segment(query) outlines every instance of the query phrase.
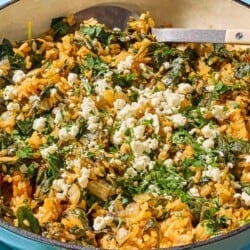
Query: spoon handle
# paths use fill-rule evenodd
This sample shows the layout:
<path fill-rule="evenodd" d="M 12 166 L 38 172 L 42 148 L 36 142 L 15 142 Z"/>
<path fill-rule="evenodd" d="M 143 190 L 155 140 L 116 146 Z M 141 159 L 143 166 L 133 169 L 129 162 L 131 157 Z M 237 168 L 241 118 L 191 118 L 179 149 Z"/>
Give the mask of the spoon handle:
<path fill-rule="evenodd" d="M 157 41 L 162 42 L 180 42 L 213 43 L 223 43 L 244 44 L 250 44 L 250 29 L 231 29 L 221 30 L 199 29 L 177 28 L 152 28 L 152 34 L 156 36 Z"/>

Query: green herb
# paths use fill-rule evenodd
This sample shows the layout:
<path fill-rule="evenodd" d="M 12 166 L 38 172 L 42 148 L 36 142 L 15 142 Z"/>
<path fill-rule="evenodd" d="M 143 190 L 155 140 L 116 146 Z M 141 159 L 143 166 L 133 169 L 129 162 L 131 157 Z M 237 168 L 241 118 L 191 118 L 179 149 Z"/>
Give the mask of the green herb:
<path fill-rule="evenodd" d="M 2 44 L 0 46 L 0 59 L 1 59 L 6 56 L 8 57 L 13 56 L 14 56 L 14 54 L 13 47 L 11 43 L 8 39 L 4 38 L 2 41 Z"/>
<path fill-rule="evenodd" d="M 8 148 L 8 146 L 12 145 L 14 142 L 13 138 L 12 137 L 12 136 L 5 132 L 1 131 L 0 134 L 0 150 L 2 150 Z"/>
<path fill-rule="evenodd" d="M 131 91 L 131 94 L 129 96 L 130 101 L 135 102 L 137 102 L 139 95 L 140 94 L 136 91 Z"/>
<path fill-rule="evenodd" d="M 135 79 L 133 74 L 125 74 L 125 75 L 113 73 L 112 76 L 112 80 L 114 84 L 114 85 L 118 85 L 118 86 L 126 88 L 132 86 L 132 85 L 134 81 L 134 79 Z"/>
<path fill-rule="evenodd" d="M 81 119 L 79 122 L 79 130 L 77 136 L 76 134 L 76 138 L 79 138 L 83 136 L 87 131 L 87 121 L 85 119 Z"/>
<path fill-rule="evenodd" d="M 80 29 L 80 30 L 84 35 L 88 35 L 90 38 L 94 39 L 94 38 L 98 40 L 102 43 L 106 45 L 108 45 L 109 44 L 111 40 L 110 35 L 111 37 L 111 33 L 109 31 L 105 31 L 104 26 L 105 25 L 99 24 L 94 26 L 82 25 Z"/>
<path fill-rule="evenodd" d="M 183 129 L 181 129 L 177 130 L 177 131 L 173 133 L 172 138 L 172 142 L 176 144 L 186 144 L 191 143 L 192 139 L 192 137 L 187 131 Z"/>
<path fill-rule="evenodd" d="M 30 231 L 34 233 L 39 234 L 40 230 L 40 228 L 38 220 L 33 214 L 31 210 L 28 208 L 24 206 L 22 206 L 17 209 L 17 212 L 18 226 L 26 230 Z"/>
<path fill-rule="evenodd" d="M 85 90 L 86 91 L 86 95 L 88 95 L 93 94 L 94 90 L 92 86 L 91 87 L 87 79 L 82 79 L 82 83 Z"/>
<path fill-rule="evenodd" d="M 57 40 L 62 37 L 69 33 L 71 30 L 71 28 L 69 24 L 67 23 L 66 18 L 67 17 L 56 17 L 58 18 L 53 18 L 51 21 L 51 25 L 50 25 L 54 32 L 54 38 Z"/>
<path fill-rule="evenodd" d="M 24 146 L 23 146 L 17 150 L 17 155 L 20 159 L 24 159 L 29 158 L 32 156 L 32 150 L 30 146 L 26 145 Z"/>
<path fill-rule="evenodd" d="M 33 161 L 27 168 L 27 174 L 26 172 L 27 177 L 31 179 L 33 176 L 34 178 L 35 170 L 35 164 Z"/>
<path fill-rule="evenodd" d="M 34 119 L 32 118 L 26 118 L 26 119 L 22 121 L 23 120 L 17 120 L 16 123 L 19 130 L 21 134 L 22 135 L 27 136 L 31 135 L 31 134 L 33 131 L 33 125 Z"/>

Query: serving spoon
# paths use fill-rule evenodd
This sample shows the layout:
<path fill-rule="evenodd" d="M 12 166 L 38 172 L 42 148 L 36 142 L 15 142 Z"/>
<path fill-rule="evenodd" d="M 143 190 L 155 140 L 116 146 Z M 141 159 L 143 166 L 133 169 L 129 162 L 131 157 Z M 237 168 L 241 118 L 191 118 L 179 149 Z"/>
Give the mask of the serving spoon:
<path fill-rule="evenodd" d="M 152 34 L 156 36 L 157 41 L 162 42 L 183 42 L 206 43 L 221 43 L 244 44 L 250 44 L 250 29 L 221 29 L 217 30 L 211 29 L 200 29 L 178 28 L 152 28 Z M 108 5 L 97 5 L 80 11 L 75 14 L 76 20 L 80 22 L 84 20 L 88 19 L 92 17 L 96 18 L 99 22 L 105 24 L 111 28 L 118 28 L 124 30 L 130 17 L 138 17 L 136 12 L 126 8 L 120 6 Z"/>

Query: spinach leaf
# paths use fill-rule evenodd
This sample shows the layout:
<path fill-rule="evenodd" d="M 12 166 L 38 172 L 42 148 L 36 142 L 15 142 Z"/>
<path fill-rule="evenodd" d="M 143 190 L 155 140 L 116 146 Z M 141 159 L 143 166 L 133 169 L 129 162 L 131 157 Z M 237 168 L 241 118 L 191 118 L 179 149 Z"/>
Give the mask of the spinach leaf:
<path fill-rule="evenodd" d="M 41 193 L 43 193 L 43 194 L 48 192 L 54 180 L 58 177 L 60 170 L 60 168 L 64 167 L 64 163 L 62 155 L 58 154 L 49 154 L 47 157 L 48 167 L 46 172 L 42 171 L 41 174 L 41 178 L 39 179 L 42 179 L 40 186 L 41 188 Z"/>
<path fill-rule="evenodd" d="M 104 29 L 104 25 L 100 24 L 93 26 L 85 25 L 81 26 L 80 30 L 84 35 L 88 35 L 90 38 L 94 39 L 94 38 L 98 40 L 102 43 L 106 45 L 108 45 L 110 41 L 111 32 L 109 32 Z"/>
<path fill-rule="evenodd" d="M 124 88 L 132 86 L 134 81 L 134 75 L 132 74 L 125 74 L 125 75 L 113 73 L 112 76 L 112 80 L 115 86 L 116 85 L 117 85 L 121 87 L 125 87 Z"/>
<path fill-rule="evenodd" d="M 31 134 L 33 131 L 33 120 L 34 122 L 33 118 L 26 118 L 26 119 L 22 121 L 23 120 L 17 120 L 16 123 L 20 133 L 21 133 L 21 135 L 27 136 L 31 135 Z"/>
<path fill-rule="evenodd" d="M 12 136 L 5 132 L 1 131 L 0 134 L 0 150 L 2 150 L 8 148 L 8 146 L 9 146 L 14 143 L 14 141 L 12 137 Z"/>
<path fill-rule="evenodd" d="M 4 38 L 1 45 L 0 46 L 0 59 L 1 59 L 6 56 L 8 57 L 10 56 L 14 56 L 14 54 L 13 47 L 11 43 L 8 39 Z"/>
<path fill-rule="evenodd" d="M 67 17 L 56 17 L 58 18 L 53 18 L 51 21 L 51 25 L 49 26 L 53 29 L 54 33 L 54 38 L 57 40 L 69 33 L 71 30 L 71 28 L 69 24 L 67 23 L 66 18 Z"/>
<path fill-rule="evenodd" d="M 24 206 L 22 206 L 17 209 L 17 212 L 18 226 L 24 229 L 32 232 L 38 234 L 40 233 L 40 228 L 38 219 L 35 217 L 30 209 Z"/>

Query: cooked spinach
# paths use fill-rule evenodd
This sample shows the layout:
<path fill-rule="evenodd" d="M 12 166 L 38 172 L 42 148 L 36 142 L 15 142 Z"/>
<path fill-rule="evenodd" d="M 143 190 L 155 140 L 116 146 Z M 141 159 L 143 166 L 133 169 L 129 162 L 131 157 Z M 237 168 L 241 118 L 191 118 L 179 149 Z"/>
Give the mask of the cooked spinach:
<path fill-rule="evenodd" d="M 56 40 L 60 39 L 62 37 L 67 34 L 71 31 L 71 27 L 66 20 L 66 17 L 56 17 L 58 18 L 53 18 L 51 21 L 51 25 L 50 25 L 53 30 L 54 34 L 53 35 Z"/>
<path fill-rule="evenodd" d="M 125 75 L 113 73 L 112 76 L 112 80 L 115 86 L 116 85 L 117 85 L 121 87 L 126 87 L 124 88 L 132 86 L 133 83 L 135 78 L 133 74 L 125 74 Z"/>
<path fill-rule="evenodd" d="M 16 124 L 21 135 L 26 136 L 32 135 L 31 134 L 33 130 L 33 123 L 34 119 L 32 118 L 26 118 L 26 119 L 22 121 L 23 120 L 18 120 L 17 119 Z"/>
<path fill-rule="evenodd" d="M 25 206 L 20 206 L 17 210 L 17 212 L 18 226 L 26 230 L 30 231 L 34 233 L 39 234 L 40 230 L 40 227 L 38 219 L 34 216 L 31 210 Z"/>

